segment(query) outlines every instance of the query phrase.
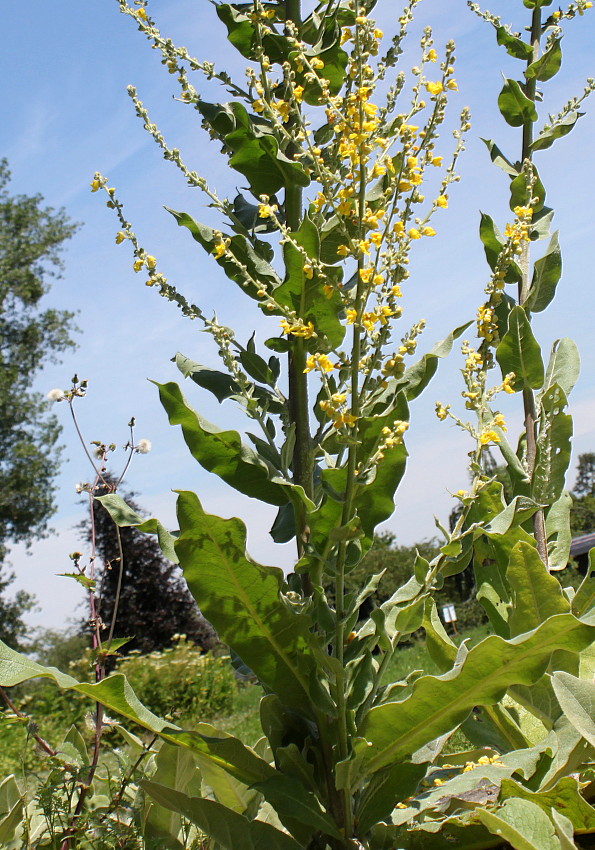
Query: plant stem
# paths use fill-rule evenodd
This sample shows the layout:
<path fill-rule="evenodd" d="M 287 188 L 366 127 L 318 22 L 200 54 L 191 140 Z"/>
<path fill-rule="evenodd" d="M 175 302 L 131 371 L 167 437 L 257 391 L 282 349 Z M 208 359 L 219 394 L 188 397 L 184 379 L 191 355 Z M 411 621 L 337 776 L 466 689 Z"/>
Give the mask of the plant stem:
<path fill-rule="evenodd" d="M 524 418 L 527 447 L 527 464 L 529 473 L 532 477 L 535 466 L 537 437 L 537 418 L 534 394 L 531 389 L 523 389 Z M 531 283 L 530 276 L 530 242 L 524 242 L 520 259 L 521 277 L 518 294 L 519 305 L 523 306 L 528 298 Z M 548 569 L 547 536 L 545 526 L 545 515 L 543 509 L 539 509 L 533 516 L 533 528 L 538 552 L 547 570 Z M 527 67 L 539 58 L 541 31 L 541 7 L 536 7 L 532 13 L 531 32 L 530 36 L 532 51 L 532 56 L 527 62 Z M 529 119 L 523 125 L 522 151 L 521 162 L 532 162 L 533 122 Z M 536 101 L 536 78 L 531 78 L 525 85 L 525 94 L 534 104 Z"/>
<path fill-rule="evenodd" d="M 305 372 L 306 364 L 306 351 L 305 340 L 296 337 L 289 355 L 289 412 L 290 420 L 295 426 L 295 443 L 292 466 L 294 483 L 302 486 L 307 496 L 311 498 L 313 493 L 313 467 L 309 419 L 308 390 L 307 376 Z M 302 189 L 297 186 L 288 186 L 285 191 L 285 216 L 287 227 L 295 234 L 299 229 L 302 217 Z M 296 537 L 298 558 L 302 556 L 309 536 L 305 506 L 301 504 L 296 511 Z M 300 0 L 285 0 L 286 19 L 298 26 L 301 22 L 301 9 Z M 302 575 L 302 584 L 305 595 L 311 595 L 312 589 L 310 576 Z M 289 146 L 285 154 L 290 158 L 297 150 L 297 146 Z M 303 303 L 305 293 L 301 295 Z"/>

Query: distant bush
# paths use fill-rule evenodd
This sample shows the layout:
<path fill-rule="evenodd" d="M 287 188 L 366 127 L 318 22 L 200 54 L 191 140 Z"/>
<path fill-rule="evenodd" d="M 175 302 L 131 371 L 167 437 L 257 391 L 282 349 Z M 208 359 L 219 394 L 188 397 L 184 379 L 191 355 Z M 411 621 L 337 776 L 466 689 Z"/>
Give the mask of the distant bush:
<path fill-rule="evenodd" d="M 124 674 L 141 702 L 157 715 L 201 721 L 219 713 L 230 713 L 233 709 L 237 688 L 236 679 L 228 657 L 200 653 L 195 646 L 181 636 L 172 647 L 145 655 L 131 653 L 117 665 L 116 672 Z"/>

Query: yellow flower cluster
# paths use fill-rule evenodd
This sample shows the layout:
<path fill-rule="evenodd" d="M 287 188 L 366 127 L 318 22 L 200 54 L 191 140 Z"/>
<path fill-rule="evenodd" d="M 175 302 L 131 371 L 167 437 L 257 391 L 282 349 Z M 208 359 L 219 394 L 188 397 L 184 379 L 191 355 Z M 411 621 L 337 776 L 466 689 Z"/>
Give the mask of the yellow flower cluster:
<path fill-rule="evenodd" d="M 448 417 L 448 413 L 450 409 L 450 405 L 444 405 L 440 402 L 436 402 L 435 412 L 437 416 L 440 421 L 444 421 Z"/>
<path fill-rule="evenodd" d="M 344 393 L 335 393 L 327 400 L 320 401 L 320 407 L 327 417 L 331 419 L 335 428 L 338 429 L 345 425 L 352 428 L 358 419 L 345 408 L 346 396 Z"/>
<path fill-rule="evenodd" d="M 520 254 L 522 250 L 522 242 L 530 242 L 530 229 L 533 213 L 533 209 L 529 207 L 518 206 L 513 209 L 517 219 L 512 224 L 508 223 L 504 231 L 504 236 L 511 241 L 514 253 Z"/>
<path fill-rule="evenodd" d="M 323 373 L 331 372 L 335 367 L 326 354 L 316 354 L 308 356 L 306 363 L 306 367 L 303 371 L 306 373 L 317 370 Z"/>
<path fill-rule="evenodd" d="M 310 321 L 305 325 L 300 319 L 290 323 L 287 319 L 281 319 L 280 326 L 285 334 L 294 336 L 300 338 L 309 339 L 316 335 L 313 323 Z"/>

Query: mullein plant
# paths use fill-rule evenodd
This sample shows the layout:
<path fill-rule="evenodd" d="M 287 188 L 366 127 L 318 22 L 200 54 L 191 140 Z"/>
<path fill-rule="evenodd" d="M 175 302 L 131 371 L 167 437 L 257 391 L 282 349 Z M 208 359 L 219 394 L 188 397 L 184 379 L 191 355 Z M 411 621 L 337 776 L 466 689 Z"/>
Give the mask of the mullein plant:
<path fill-rule="evenodd" d="M 260 430 L 246 444 L 238 433 L 211 425 L 192 409 L 176 383 L 157 384 L 163 406 L 197 462 L 238 491 L 279 509 L 271 534 L 276 542 L 296 541 L 297 559 L 293 574 L 255 563 L 246 552 L 243 522 L 206 515 L 196 494 L 178 494 L 179 531 L 170 534 L 157 520 L 143 521 L 116 494 L 100 497 L 115 522 L 157 533 L 165 553 L 180 564 L 197 603 L 243 668 L 251 670 L 264 688 L 260 709 L 263 737 L 252 747 L 204 723 L 189 731 L 153 715 L 140 704 L 121 674 L 88 685 L 1 648 L 0 681 L 6 686 L 40 675 L 89 696 L 193 755 L 203 777 L 201 794 L 178 778 L 141 783 L 156 805 L 180 814 L 201 829 L 208 847 L 330 850 L 398 848 L 572 848 L 595 829 L 595 811 L 590 804 L 595 729 L 589 708 L 595 698 L 586 651 L 595 637 L 591 578 L 573 596 L 550 573 L 565 566 L 569 550 L 568 498 L 562 490 L 571 426 L 563 405 L 579 370 L 576 349 L 567 339 L 556 343 L 546 370 L 530 325 L 531 314 L 549 305 L 562 270 L 557 236 L 530 269 L 529 245 L 547 237 L 552 215 L 532 157 L 573 128 L 581 98 L 575 98 L 536 133 L 538 86 L 559 70 L 561 27 L 592 5 L 582 1 L 546 16 L 547 0 L 523 0 L 530 15 L 528 40 L 472 5 L 495 29 L 498 43 L 525 65 L 522 81 L 506 80 L 498 102 L 504 120 L 523 131 L 519 162 L 511 161 L 490 140 L 489 155 L 511 178 L 513 220 L 501 235 L 491 218 L 483 215 L 480 233 L 492 272 L 477 318 L 478 344 L 464 343 L 464 401 L 478 422 L 469 424 L 440 402 L 438 418 L 453 417 L 473 438 L 471 490 L 459 493 L 461 513 L 433 562 L 418 557 L 411 579 L 362 621 L 359 608 L 382 578 L 374 574 L 358 592 L 345 592 L 345 578 L 370 548 L 377 525 L 392 516 L 396 489 L 405 471 L 409 405 L 423 390 L 470 321 L 421 358 L 413 359 L 425 322 L 401 316 L 409 285 L 409 254 L 434 236 L 448 202 L 470 117 L 464 109 L 447 154 L 439 143 L 448 95 L 456 90 L 454 44 L 438 52 L 429 29 L 423 30 L 418 63 L 410 77 L 395 69 L 418 0 L 411 0 L 397 20 L 397 31 L 383 54 L 383 35 L 370 15 L 375 2 L 323 2 L 307 16 L 298 1 L 215 5 L 231 44 L 250 62 L 241 85 L 161 35 L 144 1 L 118 0 L 121 11 L 135 21 L 181 86 L 180 100 L 199 113 L 203 125 L 248 187 L 249 195 L 222 199 L 162 136 L 133 87 L 129 91 L 137 113 L 158 146 L 221 215 L 220 230 L 205 226 L 184 212 L 169 211 L 232 282 L 272 320 L 266 358 L 186 298 L 167 279 L 133 232 L 114 188 L 98 173 L 91 184 L 120 219 L 116 242 L 131 245 L 135 272 L 213 336 L 224 368 L 214 371 L 178 353 L 175 362 L 184 376 L 222 401 L 237 401 Z M 473 562 L 480 600 L 497 632 L 473 648 L 455 646 L 441 625 L 432 594 Z M 434 677 L 416 669 L 400 682 L 387 683 L 386 670 L 403 639 L 423 628 L 428 652 L 443 672 Z M 522 395 L 526 425 L 517 451 L 507 443 L 498 394 Z M 483 456 L 490 445 L 499 445 L 513 480 L 514 496 L 507 504 L 500 485 L 486 476 Z M 223 86 L 233 99 L 226 103 L 207 102 L 191 82 L 191 71 Z M 461 727 L 472 749 L 444 755 L 444 746 Z M 323 588 L 334 589 L 332 606 Z"/>

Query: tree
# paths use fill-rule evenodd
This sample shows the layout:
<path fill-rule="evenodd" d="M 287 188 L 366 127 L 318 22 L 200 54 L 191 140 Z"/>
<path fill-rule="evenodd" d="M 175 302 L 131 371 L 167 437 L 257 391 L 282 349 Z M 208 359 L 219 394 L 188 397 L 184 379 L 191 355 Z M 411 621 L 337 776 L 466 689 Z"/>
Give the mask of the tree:
<path fill-rule="evenodd" d="M 573 537 L 595 532 L 595 452 L 579 454 L 577 472 L 577 478 L 572 492 L 573 500 L 573 505 L 571 513 L 571 525 Z"/>
<path fill-rule="evenodd" d="M 50 288 L 48 278 L 59 277 L 62 268 L 61 253 L 65 241 L 73 235 L 78 225 L 70 222 L 64 211 L 44 206 L 42 196 L 10 195 L 6 188 L 11 176 L 5 159 L 0 161 L 0 565 L 4 561 L 8 542 L 21 541 L 29 542 L 44 533 L 55 506 L 52 484 L 58 469 L 60 452 L 57 444 L 61 430 L 55 416 L 48 413 L 49 403 L 31 387 L 37 375 L 46 363 L 56 361 L 60 353 L 72 346 L 73 314 L 67 311 L 42 308 L 42 300 Z M 2 595 L 13 577 L 6 571 L 0 583 L 0 633 L 16 636 L 22 632 L 21 614 L 30 607 L 31 599 L 18 594 L 13 602 L 2 601 Z"/>
<path fill-rule="evenodd" d="M 6 599 L 4 593 L 14 578 L 14 574 L 5 572 L 0 564 L 0 639 L 15 649 L 23 649 L 22 640 L 26 633 L 26 625 L 23 620 L 23 615 L 34 607 L 35 603 L 33 596 L 25 591 L 18 591 L 13 599 Z"/>
<path fill-rule="evenodd" d="M 102 563 L 98 582 L 98 613 L 107 628 L 111 623 L 118 595 L 118 582 L 121 584 L 117 609 L 114 637 L 134 637 L 120 651 L 124 654 L 134 649 L 146 653 L 169 646 L 175 634 L 183 634 L 206 650 L 216 642 L 216 633 L 202 616 L 178 569 L 163 557 L 156 539 L 140 532 L 134 528 L 119 529 L 123 559 L 123 570 L 120 578 L 120 555 L 116 528 L 110 516 L 98 501 L 93 501 L 96 556 Z M 115 482 L 108 476 L 104 476 L 107 486 L 102 486 L 96 495 L 112 492 L 109 488 Z M 138 513 L 143 513 L 133 500 L 135 494 L 124 493 L 127 503 Z M 80 525 L 87 540 L 91 540 L 90 522 L 85 522 Z"/>

